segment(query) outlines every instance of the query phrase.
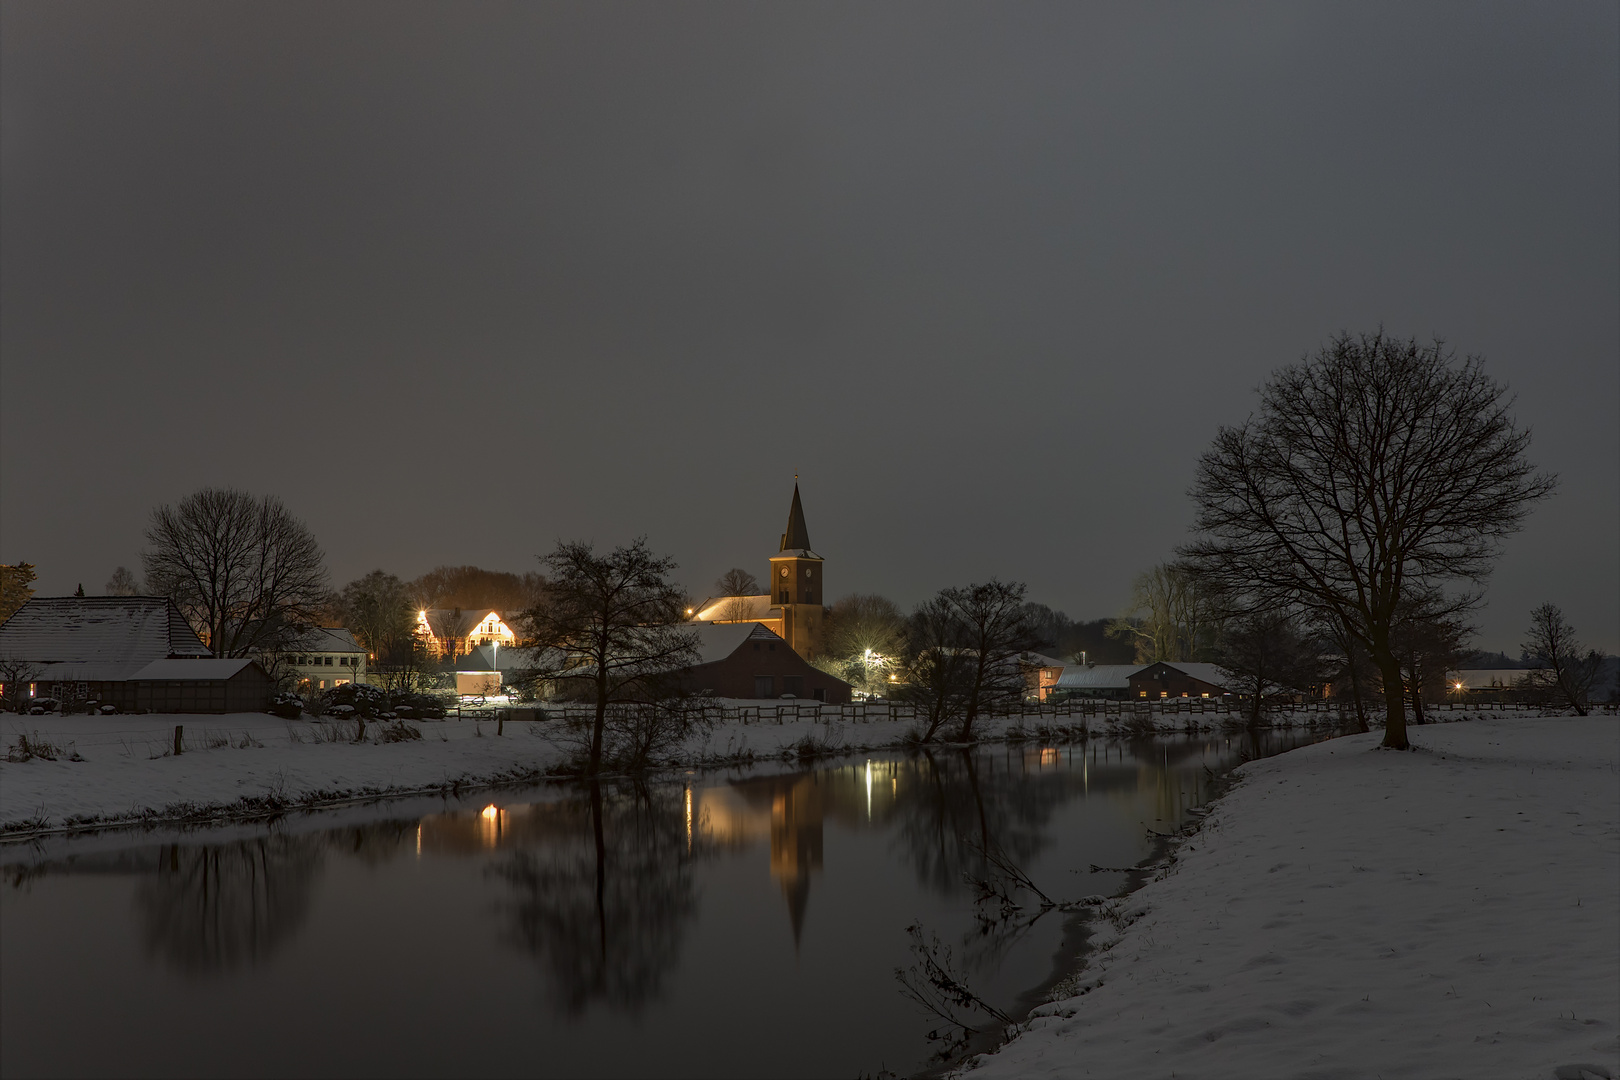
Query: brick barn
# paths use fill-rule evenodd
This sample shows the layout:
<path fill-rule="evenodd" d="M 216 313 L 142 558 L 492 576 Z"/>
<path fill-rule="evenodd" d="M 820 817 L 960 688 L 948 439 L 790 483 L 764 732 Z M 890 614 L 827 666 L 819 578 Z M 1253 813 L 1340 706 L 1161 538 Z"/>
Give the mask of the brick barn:
<path fill-rule="evenodd" d="M 785 697 L 847 704 L 853 695 L 850 684 L 810 665 L 779 635 L 761 623 L 730 623 L 699 625 L 701 662 L 684 671 L 680 683 L 689 692 L 741 699 L 779 699 Z"/>

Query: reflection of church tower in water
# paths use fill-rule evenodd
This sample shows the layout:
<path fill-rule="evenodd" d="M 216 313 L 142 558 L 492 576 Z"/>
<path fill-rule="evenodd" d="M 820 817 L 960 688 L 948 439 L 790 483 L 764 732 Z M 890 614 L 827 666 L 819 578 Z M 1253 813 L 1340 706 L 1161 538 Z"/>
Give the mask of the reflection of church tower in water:
<path fill-rule="evenodd" d="M 781 609 L 782 635 L 795 652 L 807 659 L 813 659 L 818 650 L 823 613 L 823 559 L 811 550 L 798 485 L 796 481 L 786 532 L 782 535 L 778 554 L 771 557 L 768 579 L 771 605 Z"/>
<path fill-rule="evenodd" d="M 796 949 L 801 938 L 812 871 L 821 869 L 823 853 L 823 808 L 819 790 L 813 780 L 801 779 L 775 791 L 772 798 L 770 837 L 770 866 L 772 877 L 778 881 L 788 904 Z"/>

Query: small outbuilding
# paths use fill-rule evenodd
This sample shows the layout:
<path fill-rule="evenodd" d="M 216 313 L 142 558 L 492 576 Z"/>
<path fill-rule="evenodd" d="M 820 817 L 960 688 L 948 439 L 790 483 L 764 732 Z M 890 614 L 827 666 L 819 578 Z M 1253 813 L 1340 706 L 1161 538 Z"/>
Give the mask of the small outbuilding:
<path fill-rule="evenodd" d="M 143 668 L 131 678 L 136 708 L 144 711 L 166 713 L 217 713 L 262 711 L 267 707 L 274 689 L 274 681 L 256 660 L 239 659 L 168 659 L 156 661 Z"/>

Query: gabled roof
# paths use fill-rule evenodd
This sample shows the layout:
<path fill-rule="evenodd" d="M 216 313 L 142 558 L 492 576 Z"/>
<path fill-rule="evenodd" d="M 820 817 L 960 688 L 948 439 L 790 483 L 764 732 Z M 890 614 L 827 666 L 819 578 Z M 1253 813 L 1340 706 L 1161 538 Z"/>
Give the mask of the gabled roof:
<path fill-rule="evenodd" d="M 1065 666 L 1054 685 L 1055 689 L 1128 689 L 1130 676 L 1144 669 L 1143 665 L 1130 664 L 1126 665 L 1073 665 Z"/>
<path fill-rule="evenodd" d="M 285 646 L 280 652 L 325 652 L 362 653 L 366 651 L 355 639 L 351 631 L 345 628 L 316 627 L 309 630 L 296 641 Z"/>
<path fill-rule="evenodd" d="M 774 614 L 770 594 L 714 597 L 705 599 L 692 618 L 697 622 L 708 623 L 723 620 L 735 622 L 760 620 L 779 616 L 779 610 Z M 733 606 L 741 610 L 733 612 Z"/>
<path fill-rule="evenodd" d="M 786 645 L 785 639 L 760 623 L 704 624 L 696 628 L 699 635 L 699 658 L 695 666 L 724 660 L 748 642 L 754 640 L 768 641 Z"/>
<path fill-rule="evenodd" d="M 459 616 L 455 608 L 433 608 L 424 612 L 429 628 L 434 635 L 441 638 L 447 636 L 464 637 L 470 634 L 492 615 L 505 624 L 505 616 L 501 611 L 493 609 L 473 608 L 460 609 Z M 446 635 L 446 627 L 455 627 L 454 635 Z"/>
<path fill-rule="evenodd" d="M 155 661 L 127 677 L 133 680 L 187 680 L 220 681 L 229 679 L 251 665 L 256 667 L 256 661 L 246 658 L 231 659 L 165 659 Z"/>
<path fill-rule="evenodd" d="M 813 557 L 798 486 L 796 482 L 787 527 L 782 537 L 779 551 L 783 553 L 794 552 Z"/>
<path fill-rule="evenodd" d="M 535 668 L 536 657 L 534 648 L 519 646 L 497 648 L 493 645 L 485 644 L 475 647 L 458 660 L 456 666 L 457 670 L 471 670 L 509 672 Z M 548 656 L 561 656 L 560 650 L 547 650 Z"/>
<path fill-rule="evenodd" d="M 1156 664 L 1137 669 L 1144 672 L 1149 667 L 1162 663 L 1164 667 L 1180 672 L 1202 682 L 1226 689 L 1229 677 L 1218 665 L 1212 663 L 1190 662 L 1156 662 Z"/>
<path fill-rule="evenodd" d="M 149 663 L 172 656 L 208 657 L 209 652 L 172 601 L 162 597 L 32 597 L 0 627 L 0 656 L 39 663 L 92 664 L 107 679 L 126 678 Z"/>

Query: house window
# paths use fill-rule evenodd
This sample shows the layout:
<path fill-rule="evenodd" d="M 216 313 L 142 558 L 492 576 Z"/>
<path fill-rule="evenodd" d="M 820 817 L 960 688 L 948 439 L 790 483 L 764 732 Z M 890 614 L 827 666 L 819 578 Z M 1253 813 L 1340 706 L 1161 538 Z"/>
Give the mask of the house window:
<path fill-rule="evenodd" d="M 1142 698 L 1147 698 L 1147 691 L 1141 691 L 1139 696 Z"/>
<path fill-rule="evenodd" d="M 324 659 L 324 666 L 333 666 L 333 658 L 330 656 L 326 656 Z"/>
<path fill-rule="evenodd" d="M 1167 691 L 1161 691 L 1160 694 L 1161 699 L 1169 696 Z"/>

